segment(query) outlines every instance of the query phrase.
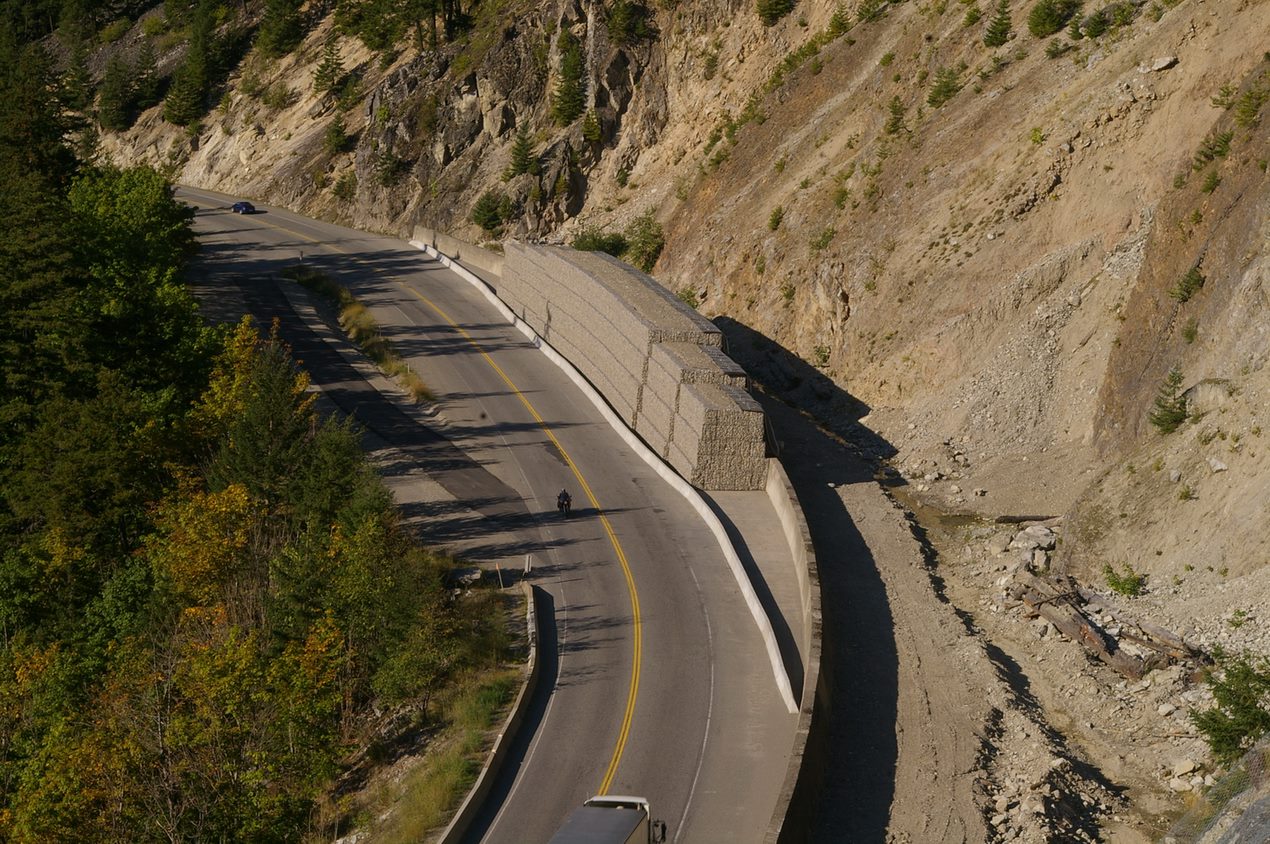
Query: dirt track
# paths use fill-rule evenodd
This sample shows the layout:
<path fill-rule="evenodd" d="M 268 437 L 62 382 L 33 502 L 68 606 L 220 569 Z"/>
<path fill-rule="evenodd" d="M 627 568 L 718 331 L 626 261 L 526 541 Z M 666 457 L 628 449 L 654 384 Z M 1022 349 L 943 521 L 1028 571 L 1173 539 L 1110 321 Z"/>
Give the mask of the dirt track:
<path fill-rule="evenodd" d="M 981 808 L 987 797 L 975 784 L 985 747 L 982 737 L 993 718 L 989 689 L 994 682 L 990 663 L 951 608 L 937 597 L 928 576 L 922 550 L 904 517 L 872 478 L 871 469 L 850 451 L 784 405 L 768 401 L 767 408 L 783 446 L 782 457 L 805 510 L 817 551 L 825 609 L 827 670 L 833 671 L 836 690 L 830 729 L 830 763 L 815 841 L 979 842 L 989 838 Z"/>

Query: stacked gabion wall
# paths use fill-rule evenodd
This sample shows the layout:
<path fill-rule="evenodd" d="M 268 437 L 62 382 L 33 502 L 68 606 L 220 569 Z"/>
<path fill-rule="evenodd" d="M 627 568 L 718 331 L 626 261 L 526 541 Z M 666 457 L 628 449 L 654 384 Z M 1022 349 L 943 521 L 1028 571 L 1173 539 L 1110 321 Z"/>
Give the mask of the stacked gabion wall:
<path fill-rule="evenodd" d="M 721 351 L 722 335 L 715 326 L 672 296 L 652 278 L 605 254 L 507 242 L 498 296 L 520 317 L 580 369 L 628 425 L 690 482 L 706 490 L 762 489 L 767 481 L 762 410 L 746 391 L 746 378 L 742 369 Z"/>

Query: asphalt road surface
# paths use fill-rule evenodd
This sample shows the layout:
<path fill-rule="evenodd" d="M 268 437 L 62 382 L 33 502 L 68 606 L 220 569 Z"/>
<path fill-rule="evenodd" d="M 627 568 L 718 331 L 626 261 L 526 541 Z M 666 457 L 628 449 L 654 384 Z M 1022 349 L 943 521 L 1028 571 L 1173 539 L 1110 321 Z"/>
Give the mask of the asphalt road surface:
<path fill-rule="evenodd" d="M 514 553 L 535 555 L 534 581 L 544 592 L 543 679 L 522 735 L 470 839 L 494 844 L 546 842 L 572 808 L 599 792 L 646 796 L 674 842 L 757 842 L 763 837 L 785 769 L 794 720 L 782 704 L 761 639 L 713 536 L 682 499 L 633 454 L 568 379 L 455 274 L 402 241 L 341 228 L 265 207 L 256 215 L 234 215 L 228 208 L 236 198 L 183 188 L 178 196 L 198 209 L 195 226 L 203 246 L 198 282 L 214 291 L 211 307 L 230 312 L 245 307 L 262 320 L 278 319 L 284 337 L 335 404 L 419 465 L 461 507 L 461 531 L 515 536 Z M 301 260 L 330 274 L 370 307 L 385 334 L 438 396 L 436 424 L 426 426 L 375 390 L 348 363 L 307 330 L 281 293 L 279 272 Z M 401 506 L 424 513 L 421 532 L 445 520 L 424 491 L 412 502 L 409 487 L 396 488 Z M 573 493 L 573 516 L 563 520 L 555 511 L 555 495 L 563 486 Z"/>

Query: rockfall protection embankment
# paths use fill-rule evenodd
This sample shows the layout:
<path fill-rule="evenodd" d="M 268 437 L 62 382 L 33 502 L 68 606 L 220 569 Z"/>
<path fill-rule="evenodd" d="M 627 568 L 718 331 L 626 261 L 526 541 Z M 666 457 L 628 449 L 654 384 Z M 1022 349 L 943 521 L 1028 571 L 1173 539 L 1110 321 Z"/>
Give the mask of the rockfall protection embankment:
<path fill-rule="evenodd" d="M 747 391 L 745 371 L 722 352 L 722 334 L 713 324 L 682 303 L 650 277 L 608 255 L 564 248 L 507 242 L 496 292 L 511 310 L 580 369 L 628 425 L 689 482 L 704 490 L 762 490 L 767 478 L 763 414 Z"/>

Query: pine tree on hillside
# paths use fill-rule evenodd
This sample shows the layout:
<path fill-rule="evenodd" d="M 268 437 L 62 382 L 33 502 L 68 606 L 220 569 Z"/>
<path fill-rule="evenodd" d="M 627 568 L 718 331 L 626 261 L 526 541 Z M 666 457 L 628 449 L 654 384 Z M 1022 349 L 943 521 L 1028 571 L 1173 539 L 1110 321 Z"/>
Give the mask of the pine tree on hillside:
<path fill-rule="evenodd" d="M 527 127 L 522 126 L 515 136 L 512 149 L 512 160 L 506 172 L 507 178 L 512 178 L 532 171 L 536 166 L 531 140 Z"/>
<path fill-rule="evenodd" d="M 137 56 L 136 65 L 133 71 L 132 83 L 134 94 L 134 101 L 136 108 L 142 110 L 150 108 L 160 103 L 160 80 L 157 68 L 157 61 L 151 40 L 147 39 L 142 42 Z"/>
<path fill-rule="evenodd" d="M 324 47 L 322 58 L 314 73 L 313 82 L 315 91 L 319 93 L 327 93 L 333 90 L 339 83 L 344 74 L 344 68 L 337 41 L 331 37 Z"/>
<path fill-rule="evenodd" d="M 999 0 L 995 12 L 986 29 L 983 41 L 987 47 L 999 47 L 1004 45 L 1010 37 L 1012 23 L 1009 8 L 1009 0 Z"/>
<path fill-rule="evenodd" d="M 1179 367 L 1173 366 L 1157 393 L 1152 410 L 1147 418 L 1163 435 L 1175 431 L 1187 417 L 1187 398 L 1181 391 L 1183 375 Z"/>
<path fill-rule="evenodd" d="M 188 126 L 198 120 L 206 111 L 206 82 L 197 72 L 187 67 L 182 67 L 174 76 L 163 105 L 163 117 L 167 122 L 180 126 Z"/>
<path fill-rule="evenodd" d="M 585 102 L 585 92 L 582 84 L 585 62 L 579 43 L 568 29 L 562 29 L 558 41 L 561 53 L 560 76 L 556 86 L 552 108 L 553 117 L 560 126 L 568 126 L 583 113 Z"/>
<path fill-rule="evenodd" d="M 762 23 L 766 26 L 772 26 L 791 11 L 794 5 L 794 0 L 757 0 L 756 9 Z"/>
<path fill-rule="evenodd" d="M 261 52 L 270 57 L 277 57 L 287 54 L 299 44 L 303 35 L 298 0 L 266 0 L 264 13 L 257 34 L 256 43 Z"/>
<path fill-rule="evenodd" d="M 102 128 L 113 131 L 121 131 L 126 129 L 132 124 L 133 114 L 134 93 L 132 83 L 132 70 L 120 54 L 114 54 L 109 60 L 98 92 L 97 119 Z"/>

